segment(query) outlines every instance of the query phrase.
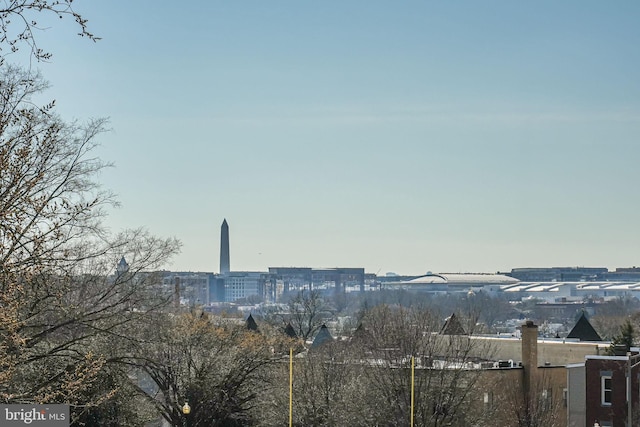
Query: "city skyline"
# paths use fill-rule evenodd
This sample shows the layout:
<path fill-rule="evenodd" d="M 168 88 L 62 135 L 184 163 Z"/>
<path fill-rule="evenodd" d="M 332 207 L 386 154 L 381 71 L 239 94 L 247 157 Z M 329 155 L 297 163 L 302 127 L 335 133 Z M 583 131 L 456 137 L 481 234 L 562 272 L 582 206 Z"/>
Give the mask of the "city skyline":
<path fill-rule="evenodd" d="M 640 4 L 626 0 L 613 5 L 596 2 L 516 4 L 498 1 L 448 4 L 409 1 L 396 4 L 374 1 L 337 4 L 190 2 L 178 8 L 99 0 L 73 3 L 102 41 L 94 44 L 68 33 L 66 20 L 43 33 L 41 47 L 56 46 L 51 63 L 36 65 L 52 85 L 44 99 L 54 98 L 64 119 L 109 117 L 112 131 L 99 137 L 99 156 L 116 164 L 99 179 L 119 196 L 123 207 L 112 211 L 106 223 L 114 230 L 143 225 L 156 235 L 178 237 L 184 246 L 168 270 L 215 271 L 219 261 L 219 225 L 224 217 L 230 222 L 234 270 L 264 271 L 270 266 L 362 266 L 370 273 L 493 272 L 519 267 L 582 266 L 630 267 L 638 264 L 640 233 L 634 215 L 640 208 L 634 185 L 639 182 L 640 84 L 637 78 Z"/>

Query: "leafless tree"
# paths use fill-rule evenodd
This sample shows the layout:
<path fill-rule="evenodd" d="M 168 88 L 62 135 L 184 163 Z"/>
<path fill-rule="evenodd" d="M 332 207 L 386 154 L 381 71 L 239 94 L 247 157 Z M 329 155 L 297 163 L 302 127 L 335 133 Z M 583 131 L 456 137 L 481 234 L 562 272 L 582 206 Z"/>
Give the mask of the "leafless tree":
<path fill-rule="evenodd" d="M 363 310 L 361 317 L 362 324 L 349 339 L 338 339 L 321 345 L 296 356 L 293 362 L 293 423 L 298 426 L 348 425 L 353 426 L 409 426 L 411 410 L 411 359 L 415 361 L 414 388 L 414 424 L 423 426 L 477 425 L 491 419 L 478 397 L 479 380 L 483 372 L 473 354 L 484 353 L 491 358 L 491 344 L 484 340 L 474 340 L 466 335 L 440 335 L 441 318 L 424 308 L 380 305 Z M 288 373 L 282 365 L 277 376 L 280 387 L 260 402 L 260 408 L 264 415 L 263 425 L 272 426 L 286 424 L 288 391 L 285 386 Z"/>
<path fill-rule="evenodd" d="M 96 138 L 105 128 L 105 120 L 95 120 L 84 123 L 67 123 L 56 115 L 53 102 L 42 107 L 32 102 L 32 97 L 47 88 L 46 82 L 36 73 L 5 65 L 1 67 L 0 92 L 0 317 L 0 358 L 3 370 L 0 386 L 0 401 L 68 402 L 82 408 L 103 398 L 88 395 L 106 367 L 115 356 L 111 351 L 126 346 L 134 324 L 164 305 L 166 299 L 159 296 L 155 278 L 150 272 L 156 269 L 180 248 L 176 239 L 159 239 L 142 230 L 132 230 L 113 235 L 102 226 L 106 208 L 115 204 L 113 196 L 97 184 L 96 177 L 108 164 L 95 157 Z M 117 262 L 124 255 L 129 263 L 128 270 L 114 274 Z"/>
<path fill-rule="evenodd" d="M 39 33 L 47 28 L 47 24 L 39 23 L 40 19 L 46 20 L 53 18 L 59 19 L 70 18 L 77 24 L 78 35 L 94 41 L 100 40 L 97 36 L 90 32 L 88 26 L 88 21 L 75 9 L 73 0 L 8 0 L 0 3 L 0 63 L 4 62 L 4 58 L 11 53 L 16 53 L 22 46 L 26 45 L 30 51 L 30 56 L 38 61 L 45 61 L 51 58 L 51 53 L 39 47 Z"/>
<path fill-rule="evenodd" d="M 294 423 L 298 426 L 313 426 L 346 425 L 352 426 L 369 425 L 367 406 L 363 404 L 362 392 L 366 384 L 362 379 L 361 374 L 364 367 L 352 360 L 348 343 L 335 341 L 326 343 L 317 348 L 311 349 L 305 357 L 299 359 L 294 370 Z"/>
<path fill-rule="evenodd" d="M 456 425 L 472 425 L 477 414 L 467 410 L 472 391 L 479 376 L 479 370 L 475 368 L 473 355 L 478 352 L 477 346 L 486 344 L 465 335 L 444 336 L 437 334 L 441 326 L 439 319 L 426 309 L 377 306 L 364 315 L 359 337 L 354 337 L 360 349 L 359 360 L 370 367 L 363 372 L 369 378 L 368 389 L 375 391 L 370 399 L 369 412 L 377 417 L 376 424 L 399 426 L 407 425 L 411 408 L 411 380 L 410 369 L 412 357 L 415 365 L 414 386 L 414 413 L 416 425 L 431 426 Z M 490 349 L 486 347 L 485 352 L 489 355 Z"/>
<path fill-rule="evenodd" d="M 528 391 L 524 390 L 521 382 L 506 382 L 501 385 L 499 398 L 504 404 L 500 407 L 496 408 L 497 412 L 495 416 L 501 419 L 514 419 L 513 425 L 519 427 L 557 427 L 566 425 L 566 419 L 560 416 L 560 409 L 563 404 L 563 389 L 554 383 L 552 376 L 546 372 L 544 368 L 540 368 L 539 374 L 535 376 Z"/>
<path fill-rule="evenodd" d="M 288 312 L 283 320 L 290 322 L 298 337 L 304 340 L 310 339 L 319 330 L 323 323 L 322 311 L 324 304 L 322 297 L 319 291 L 315 290 L 305 291 L 307 290 L 301 290 L 290 299 L 288 303 Z"/>
<path fill-rule="evenodd" d="M 293 359 L 292 422 L 296 427 L 346 425 L 355 427 L 376 425 L 376 419 L 372 416 L 367 398 L 371 392 L 368 382 L 368 378 L 363 375 L 364 365 L 355 360 L 352 346 L 347 341 L 331 341 L 302 353 L 296 353 Z M 263 393 L 259 398 L 257 409 L 261 415 L 260 426 L 271 427 L 287 425 L 289 421 L 289 363 L 282 363 L 271 368 L 272 387 L 269 393 Z"/>
<path fill-rule="evenodd" d="M 286 358 L 289 339 L 275 331 L 268 332 L 262 327 L 260 333 L 248 330 L 245 325 L 210 316 L 204 313 L 190 312 L 175 317 L 167 316 L 162 323 L 156 322 L 149 331 L 148 340 L 126 363 L 137 368 L 138 375 L 136 383 L 141 393 L 151 402 L 166 421 L 175 426 L 180 426 L 185 423 L 192 427 L 203 426 L 241 426 L 257 424 L 257 417 L 252 411 L 260 394 L 269 392 L 270 366 L 279 363 Z M 186 417 L 181 409 L 187 401 L 192 412 Z M 150 386 L 144 387 L 144 379 L 150 380 Z"/>

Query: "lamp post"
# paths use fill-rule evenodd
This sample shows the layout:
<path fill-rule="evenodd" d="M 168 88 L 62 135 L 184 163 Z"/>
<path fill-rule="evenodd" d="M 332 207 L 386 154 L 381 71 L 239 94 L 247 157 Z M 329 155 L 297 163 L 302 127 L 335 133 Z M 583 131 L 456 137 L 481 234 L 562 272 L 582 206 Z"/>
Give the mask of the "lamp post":
<path fill-rule="evenodd" d="M 186 427 L 188 426 L 187 420 L 189 419 L 187 418 L 191 411 L 191 407 L 189 406 L 188 402 L 185 401 L 184 405 L 182 407 L 182 412 L 184 416 L 183 421 L 183 426 Z"/>

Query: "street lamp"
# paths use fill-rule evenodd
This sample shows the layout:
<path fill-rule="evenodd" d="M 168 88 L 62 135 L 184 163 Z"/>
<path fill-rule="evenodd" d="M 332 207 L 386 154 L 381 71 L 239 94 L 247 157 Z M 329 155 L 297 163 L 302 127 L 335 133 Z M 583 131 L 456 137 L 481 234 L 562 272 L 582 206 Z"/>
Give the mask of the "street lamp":
<path fill-rule="evenodd" d="M 187 426 L 187 417 L 190 413 L 191 412 L 191 408 L 189 404 L 185 401 L 184 405 L 182 407 L 182 412 L 184 416 L 183 423 L 184 426 Z"/>

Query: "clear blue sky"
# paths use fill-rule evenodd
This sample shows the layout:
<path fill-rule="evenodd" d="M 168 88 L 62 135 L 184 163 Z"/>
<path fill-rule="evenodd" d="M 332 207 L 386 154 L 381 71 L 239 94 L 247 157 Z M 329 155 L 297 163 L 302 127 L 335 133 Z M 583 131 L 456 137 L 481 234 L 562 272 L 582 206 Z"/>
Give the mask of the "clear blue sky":
<path fill-rule="evenodd" d="M 40 43 L 54 52 L 53 62 L 40 65 L 64 118 L 110 117 L 111 132 L 100 137 L 100 155 L 117 166 L 101 175 L 104 185 L 117 193 L 123 206 L 111 213 L 108 224 L 114 229 L 143 226 L 159 236 L 175 236 L 183 242 L 182 252 L 167 269 L 218 271 L 219 227 L 225 217 L 230 225 L 232 270 L 265 270 L 270 266 L 360 266 L 373 273 L 490 272 L 528 266 L 603 266 L 611 268 L 640 264 L 640 140 L 640 1 L 516 1 L 179 1 L 84 0 L 73 3 L 103 40 L 95 44 L 74 36 L 71 24 L 54 22 Z"/>

